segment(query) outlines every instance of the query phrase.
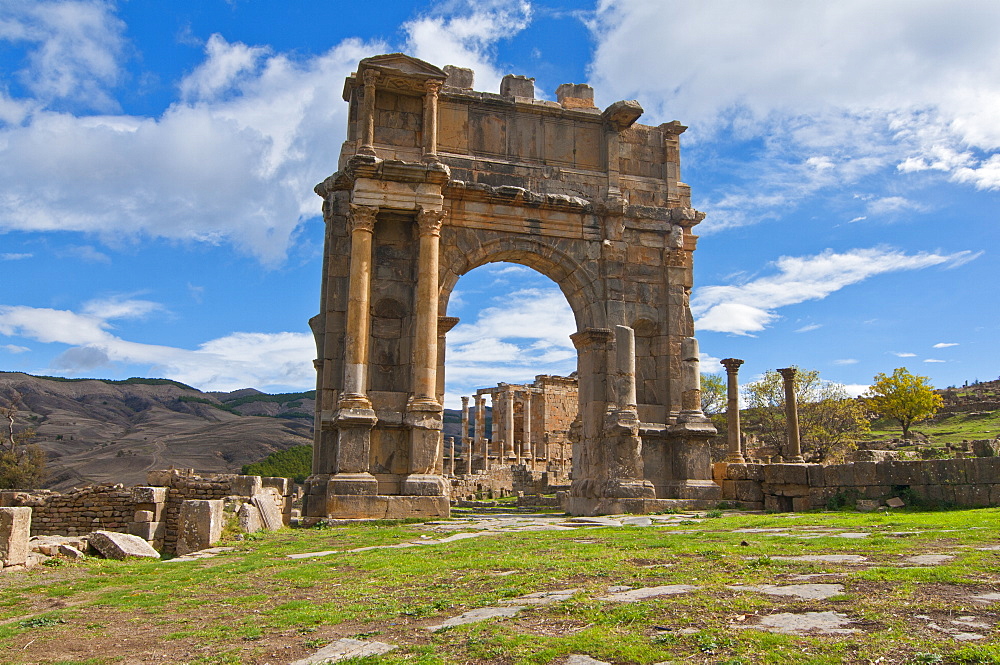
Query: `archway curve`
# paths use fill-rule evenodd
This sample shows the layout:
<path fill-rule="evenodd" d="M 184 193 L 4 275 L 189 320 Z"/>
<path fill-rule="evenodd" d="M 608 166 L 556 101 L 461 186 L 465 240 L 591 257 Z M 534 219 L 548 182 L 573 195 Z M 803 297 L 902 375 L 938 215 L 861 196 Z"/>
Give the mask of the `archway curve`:
<path fill-rule="evenodd" d="M 603 295 L 595 287 L 600 283 L 599 276 L 586 269 L 577 259 L 550 244 L 533 238 L 519 237 L 499 237 L 476 245 L 471 251 L 463 251 L 460 243 L 450 243 L 451 249 L 442 251 L 439 299 L 439 312 L 443 315 L 446 311 L 451 294 L 460 277 L 472 270 L 488 263 L 507 262 L 523 265 L 537 271 L 557 284 L 569 304 L 574 316 L 578 330 L 606 327 L 606 314 Z"/>

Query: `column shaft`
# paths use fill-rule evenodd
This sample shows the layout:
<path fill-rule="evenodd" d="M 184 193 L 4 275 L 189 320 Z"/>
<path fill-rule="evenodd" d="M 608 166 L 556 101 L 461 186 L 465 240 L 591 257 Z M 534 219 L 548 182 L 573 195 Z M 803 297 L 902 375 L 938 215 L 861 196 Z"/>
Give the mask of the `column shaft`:
<path fill-rule="evenodd" d="M 503 453 L 505 457 L 511 457 L 515 455 L 514 444 L 514 397 L 512 389 L 508 388 L 503 392 L 504 408 L 504 424 Z"/>
<path fill-rule="evenodd" d="M 417 284 L 416 326 L 414 344 L 413 385 L 413 404 L 428 408 L 439 408 L 436 396 L 436 383 L 437 361 L 439 240 L 444 211 L 420 209 L 417 218 L 419 229 L 419 254 Z"/>
<path fill-rule="evenodd" d="M 469 444 L 470 439 L 468 430 L 469 428 L 469 396 L 462 396 L 461 432 L 459 439 L 462 449 L 462 454 L 464 457 L 466 469 L 465 473 L 471 473 L 471 448 Z"/>
<path fill-rule="evenodd" d="M 378 72 L 371 70 L 363 71 L 364 95 L 361 113 L 361 145 L 358 150 L 359 154 L 375 155 L 374 144 L 374 123 L 376 90 L 375 86 L 379 76 Z"/>
<path fill-rule="evenodd" d="M 378 208 L 352 205 L 350 222 L 351 244 L 348 306 L 345 339 L 345 362 L 344 391 L 340 400 L 340 408 L 371 408 L 370 403 L 366 395 L 369 331 L 369 306 L 373 234 Z"/>
<path fill-rule="evenodd" d="M 726 369 L 727 375 L 727 433 L 728 453 L 726 461 L 730 463 L 746 463 L 745 459 L 741 452 L 741 428 L 739 406 L 739 399 L 737 375 L 740 367 L 744 361 L 739 359 L 728 358 L 720 361 Z"/>
<path fill-rule="evenodd" d="M 484 470 L 488 469 L 488 443 L 485 436 L 485 400 L 484 396 L 480 394 L 475 394 L 475 447 L 482 450 L 483 458 Z"/>
<path fill-rule="evenodd" d="M 804 463 L 801 451 L 800 437 L 794 381 L 798 368 L 791 367 L 778 370 L 784 381 L 786 418 L 787 442 L 784 456 L 787 463 Z"/>
<path fill-rule="evenodd" d="M 423 136 L 423 162 L 438 162 L 437 149 L 437 119 L 438 95 L 441 85 L 440 81 L 427 81 L 425 85 L 426 93 L 424 97 Z"/>

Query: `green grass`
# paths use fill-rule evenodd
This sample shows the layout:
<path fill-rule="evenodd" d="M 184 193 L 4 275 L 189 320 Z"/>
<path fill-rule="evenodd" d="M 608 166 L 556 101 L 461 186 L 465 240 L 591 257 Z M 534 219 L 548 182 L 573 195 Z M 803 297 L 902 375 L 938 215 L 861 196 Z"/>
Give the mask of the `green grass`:
<path fill-rule="evenodd" d="M 968 413 L 956 413 L 937 417 L 933 419 L 916 423 L 911 427 L 911 431 L 916 431 L 928 436 L 932 444 L 959 443 L 965 440 L 993 439 L 1000 435 L 1000 410 L 976 415 Z M 878 420 L 873 422 L 869 438 L 875 440 L 900 438 L 902 434 L 901 429 L 896 421 Z"/>
<path fill-rule="evenodd" d="M 910 510 L 863 514 L 842 512 L 789 515 L 749 515 L 713 511 L 714 519 L 688 519 L 684 525 L 644 528 L 598 528 L 568 531 L 513 532 L 415 548 L 346 552 L 355 547 L 409 542 L 431 533 L 422 523 L 383 522 L 277 532 L 234 544 L 238 552 L 212 559 L 182 563 L 90 561 L 0 577 L 0 663 L 46 662 L 53 643 L 101 636 L 107 643 L 124 639 L 141 626 L 154 653 L 196 653 L 164 662 L 243 663 L 288 644 L 290 661 L 343 635 L 365 635 L 401 646 L 387 655 L 354 663 L 550 663 L 576 652 L 615 663 L 695 662 L 700 663 L 826 663 L 911 662 L 1000 663 L 1000 643 L 994 630 L 981 643 L 962 644 L 913 620 L 913 615 L 979 615 L 991 623 L 1000 622 L 997 610 L 972 604 L 967 597 L 1000 589 L 1000 552 L 975 549 L 995 544 L 1000 536 L 1000 509 L 922 512 Z M 753 628 L 758 618 L 775 612 L 840 611 L 863 623 L 861 633 L 831 637 L 777 635 Z M 430 635 L 423 626 L 530 592 L 570 588 L 582 589 L 565 602 L 525 609 L 518 617 L 458 627 Z M 805 601 L 729 589 L 730 585 L 791 583 L 792 574 L 843 573 L 822 581 L 843 583 L 845 592 L 825 601 Z M 696 584 L 695 592 L 620 604 L 597 600 L 612 585 L 651 586 L 670 584 Z M 868 566 L 789 561 L 777 557 L 817 553 L 859 554 L 868 558 Z M 902 558 L 923 553 L 949 553 L 956 558 L 938 567 L 899 567 Z M 290 560 L 287 554 L 334 549 L 340 553 L 316 559 Z M 827 531 L 865 532 L 867 539 L 845 539 Z M 789 533 L 735 531 L 745 528 L 789 529 Z M 65 604 L 63 609 L 45 610 L 53 601 Z"/>

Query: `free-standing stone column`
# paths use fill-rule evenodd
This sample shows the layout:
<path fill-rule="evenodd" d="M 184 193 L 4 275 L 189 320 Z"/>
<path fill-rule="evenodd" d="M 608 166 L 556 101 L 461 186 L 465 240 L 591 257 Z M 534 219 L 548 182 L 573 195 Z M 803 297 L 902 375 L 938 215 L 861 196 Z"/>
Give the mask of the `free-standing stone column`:
<path fill-rule="evenodd" d="M 374 126 L 376 83 L 379 77 L 379 72 L 370 69 L 363 72 L 364 93 L 361 117 L 361 145 L 357 152 L 361 154 L 375 156 L 374 143 Z"/>
<path fill-rule="evenodd" d="M 741 431 L 739 407 L 739 400 L 737 375 L 740 366 L 745 362 L 741 359 L 727 358 L 720 361 L 727 371 L 727 432 L 728 454 L 725 462 L 741 464 L 747 462 L 741 452 Z"/>
<path fill-rule="evenodd" d="M 503 456 L 507 458 L 515 456 L 514 441 L 514 398 L 513 389 L 506 385 L 503 394 L 504 408 L 503 451 Z"/>
<path fill-rule="evenodd" d="M 437 146 L 437 117 L 438 95 L 441 85 L 441 81 L 429 80 L 425 84 L 423 127 L 424 148 L 423 161 L 430 163 L 439 161 L 436 150 Z"/>
<path fill-rule="evenodd" d="M 472 458 L 472 451 L 469 443 L 470 439 L 469 434 L 469 396 L 461 396 L 462 405 L 460 441 L 465 462 L 465 474 L 471 474 L 472 470 L 471 464 Z"/>
<path fill-rule="evenodd" d="M 378 207 L 351 205 L 351 216 L 349 222 L 351 241 L 350 268 L 348 306 L 345 339 L 345 366 L 344 391 L 340 399 L 340 407 L 370 409 L 371 405 L 366 395 L 366 379 L 368 356 L 369 326 L 369 308 L 373 234 Z"/>
<path fill-rule="evenodd" d="M 535 457 L 531 442 L 532 429 L 531 426 L 531 395 L 530 391 L 526 391 L 524 395 L 523 404 L 523 423 L 522 428 L 523 432 L 522 451 L 522 455 L 526 458 L 530 460 L 533 466 Z"/>
<path fill-rule="evenodd" d="M 786 449 L 784 453 L 785 461 L 789 463 L 804 463 L 801 451 L 794 380 L 797 373 L 797 367 L 778 369 L 784 381 L 787 438 Z"/>
<path fill-rule="evenodd" d="M 617 398 L 619 410 L 637 410 L 637 396 L 635 372 L 635 343 L 633 330 L 625 326 L 617 325 L 615 329 L 616 359 L 616 373 L 618 377 L 619 392 Z"/>
<path fill-rule="evenodd" d="M 475 423 L 474 427 L 475 435 L 475 449 L 482 450 L 483 460 L 483 469 L 488 471 L 489 465 L 488 461 L 489 445 L 485 435 L 485 397 L 481 394 L 475 394 Z"/>
<path fill-rule="evenodd" d="M 494 453 L 494 457 L 501 463 L 502 457 L 502 441 L 500 437 L 502 428 L 501 407 L 501 400 L 497 392 L 490 392 L 492 416 L 491 423 L 490 450 Z"/>
<path fill-rule="evenodd" d="M 455 473 L 455 437 L 448 437 L 448 442 L 450 450 L 450 462 L 449 475 L 454 477 Z"/>

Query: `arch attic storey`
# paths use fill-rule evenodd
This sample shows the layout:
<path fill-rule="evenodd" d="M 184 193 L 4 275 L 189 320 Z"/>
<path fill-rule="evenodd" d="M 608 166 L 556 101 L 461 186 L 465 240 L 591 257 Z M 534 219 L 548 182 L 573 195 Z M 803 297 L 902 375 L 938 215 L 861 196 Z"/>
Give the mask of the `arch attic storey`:
<path fill-rule="evenodd" d="M 340 151 L 339 170 L 315 188 L 323 201 L 326 235 L 320 313 L 310 321 L 317 344 L 317 405 L 313 471 L 306 484 L 305 515 L 312 518 L 443 516 L 450 512 L 441 439 L 445 336 L 458 320 L 446 316 L 449 297 L 460 276 L 485 263 L 507 261 L 529 266 L 557 282 L 575 314 L 579 385 L 578 439 L 573 444 L 573 485 L 564 507 L 574 514 L 656 511 L 675 504 L 715 503 L 720 488 L 712 482 L 707 440 L 716 432 L 700 410 L 698 352 L 688 303 L 696 238 L 691 230 L 704 216 L 690 207 L 690 189 L 680 181 L 678 136 L 686 129 L 676 121 L 655 127 L 637 124 L 643 109 L 634 101 L 620 101 L 603 110 L 596 108 L 589 85 L 560 85 L 555 102 L 535 99 L 533 78 L 505 76 L 499 94 L 474 91 L 471 70 L 438 67 L 399 53 L 363 59 L 344 85 L 344 99 L 349 105 L 348 137 Z"/>

